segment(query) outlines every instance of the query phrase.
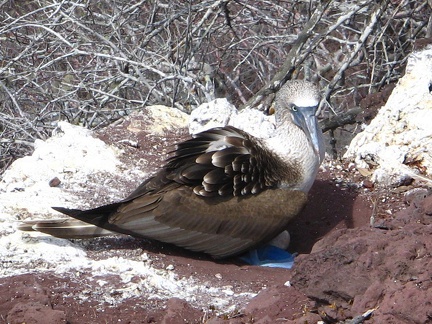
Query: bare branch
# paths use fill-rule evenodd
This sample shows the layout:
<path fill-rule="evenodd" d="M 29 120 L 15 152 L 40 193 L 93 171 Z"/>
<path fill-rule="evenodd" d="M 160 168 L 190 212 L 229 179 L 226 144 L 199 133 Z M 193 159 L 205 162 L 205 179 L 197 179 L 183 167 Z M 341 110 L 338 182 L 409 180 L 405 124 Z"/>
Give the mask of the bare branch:
<path fill-rule="evenodd" d="M 375 2 L 365 0 L 346 2 L 340 0 L 318 1 L 220 0 L 186 1 L 174 0 L 90 1 L 38 0 L 15 5 L 7 1 L 0 2 L 0 119 L 0 174 L 11 161 L 30 152 L 31 148 L 27 143 L 48 137 L 58 121 L 63 119 L 92 128 L 102 127 L 144 106 L 158 104 L 178 107 L 188 112 L 200 104 L 218 97 L 226 97 L 237 106 L 266 108 L 270 105 L 273 93 L 289 78 L 305 78 L 319 83 L 324 90 L 323 109 L 329 101 L 334 112 L 342 116 L 365 96 L 378 91 L 387 84 L 396 80 L 402 73 L 406 58 L 415 40 L 431 34 L 431 3 L 411 0 Z"/>

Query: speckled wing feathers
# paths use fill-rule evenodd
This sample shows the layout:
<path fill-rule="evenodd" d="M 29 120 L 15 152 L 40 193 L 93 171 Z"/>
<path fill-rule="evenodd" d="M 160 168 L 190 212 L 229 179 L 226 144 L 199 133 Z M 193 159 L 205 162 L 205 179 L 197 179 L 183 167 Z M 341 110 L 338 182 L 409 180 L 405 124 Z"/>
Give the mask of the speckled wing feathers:
<path fill-rule="evenodd" d="M 171 180 L 194 187 L 194 192 L 198 195 L 207 197 L 218 196 L 257 194 L 266 188 L 270 188 L 278 185 L 274 177 L 268 176 L 273 171 L 261 172 L 273 164 L 281 164 L 281 161 L 269 161 L 270 159 L 277 160 L 274 156 L 264 158 L 262 153 L 256 151 L 255 147 L 260 144 L 258 140 L 244 132 L 233 127 L 226 127 L 213 129 L 196 135 L 195 138 L 179 144 L 174 156 L 170 158 L 166 166 L 167 176 Z"/>

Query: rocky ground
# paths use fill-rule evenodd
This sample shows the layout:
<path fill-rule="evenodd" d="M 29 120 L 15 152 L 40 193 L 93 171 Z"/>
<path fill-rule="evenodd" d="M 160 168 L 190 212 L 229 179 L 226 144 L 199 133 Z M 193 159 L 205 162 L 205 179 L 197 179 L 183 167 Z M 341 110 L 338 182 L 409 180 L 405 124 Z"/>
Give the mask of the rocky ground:
<path fill-rule="evenodd" d="M 288 228 L 291 235 L 290 252 L 299 253 L 291 270 L 242 265 L 237 259 L 215 261 L 205 255 L 188 252 L 175 247 L 123 236 L 71 241 L 34 237 L 26 233 L 17 233 L 4 219 L 0 239 L 4 237 L 1 263 L 0 292 L 0 322 L 9 323 L 271 323 L 362 323 L 432 323 L 432 194 L 417 180 L 408 186 L 388 189 L 377 188 L 350 163 L 326 161 L 311 192 L 307 207 Z M 119 123 L 99 132 L 97 137 L 123 150 L 119 157 L 125 165 L 137 165 L 147 172 L 153 171 L 170 148 L 170 144 L 188 135 L 186 128 L 173 131 L 164 131 L 156 137 L 153 131 L 144 132 L 150 122 L 148 116 L 142 114 L 130 120 Z M 59 183 L 59 189 L 71 192 L 91 205 L 97 205 L 113 199 L 107 187 L 118 186 L 118 196 L 124 196 L 134 188 L 139 180 L 122 179 L 121 173 L 109 182 L 104 181 L 102 176 L 95 175 L 79 188 L 68 188 L 68 183 Z M 46 242 L 41 255 L 73 248 L 72 256 L 67 260 L 34 257 L 33 244 Z M 14 220 L 33 218 L 27 213 L 12 214 Z M 27 247 L 14 247 L 14 240 L 25 241 Z M 96 183 L 105 183 L 98 189 L 96 198 L 94 192 Z M 24 256 L 17 261 L 17 254 Z"/>

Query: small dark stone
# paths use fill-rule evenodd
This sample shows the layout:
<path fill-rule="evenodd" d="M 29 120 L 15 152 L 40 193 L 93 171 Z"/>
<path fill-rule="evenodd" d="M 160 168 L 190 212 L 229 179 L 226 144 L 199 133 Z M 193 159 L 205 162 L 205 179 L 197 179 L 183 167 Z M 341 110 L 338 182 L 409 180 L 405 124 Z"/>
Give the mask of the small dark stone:
<path fill-rule="evenodd" d="M 398 183 L 397 182 L 396 187 L 407 186 L 411 185 L 413 183 L 414 179 L 411 177 L 407 175 L 403 177 L 402 177 Z"/>
<path fill-rule="evenodd" d="M 55 177 L 49 181 L 49 186 L 51 187 L 55 187 L 59 186 L 61 182 L 58 177 Z"/>
<path fill-rule="evenodd" d="M 368 180 L 364 180 L 363 183 L 363 187 L 370 189 L 374 188 L 374 184 L 371 180 L 367 179 Z"/>

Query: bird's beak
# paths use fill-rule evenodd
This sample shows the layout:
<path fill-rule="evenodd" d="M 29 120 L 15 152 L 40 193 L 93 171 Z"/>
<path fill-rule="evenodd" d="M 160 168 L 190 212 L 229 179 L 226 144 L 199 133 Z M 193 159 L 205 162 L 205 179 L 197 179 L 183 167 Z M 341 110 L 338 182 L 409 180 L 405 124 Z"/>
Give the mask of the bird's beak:
<path fill-rule="evenodd" d="M 322 162 L 324 153 L 323 144 L 323 137 L 321 129 L 318 124 L 316 116 L 317 106 L 312 106 L 310 107 L 301 107 L 297 109 L 294 113 L 293 111 L 294 123 L 302 129 L 306 135 L 315 152 Z"/>

